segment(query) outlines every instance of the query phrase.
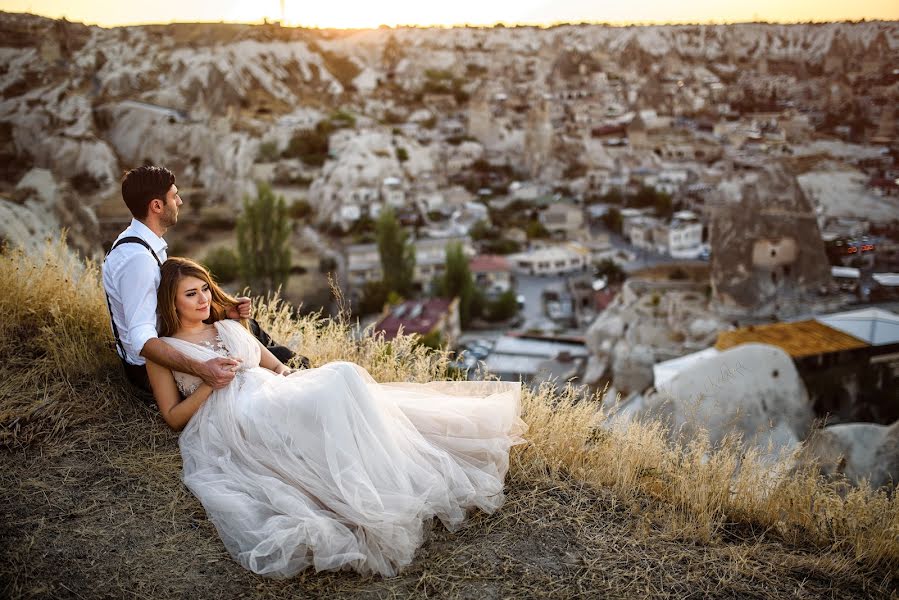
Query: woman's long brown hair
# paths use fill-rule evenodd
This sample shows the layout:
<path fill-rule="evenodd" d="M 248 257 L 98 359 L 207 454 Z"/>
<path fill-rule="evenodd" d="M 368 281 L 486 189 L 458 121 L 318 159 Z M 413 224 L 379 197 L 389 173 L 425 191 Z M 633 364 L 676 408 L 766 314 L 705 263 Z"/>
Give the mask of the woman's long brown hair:
<path fill-rule="evenodd" d="M 227 310 L 238 305 L 237 300 L 222 290 L 209 273 L 203 266 L 187 258 L 173 257 L 167 259 L 161 268 L 161 278 L 159 287 L 157 291 L 157 309 L 159 316 L 159 329 L 158 333 L 160 337 L 171 336 L 179 330 L 181 325 L 176 309 L 175 302 L 179 282 L 185 277 L 195 277 L 202 280 L 208 284 L 211 293 L 210 316 L 205 322 L 210 324 L 227 318 Z M 241 325 L 247 326 L 246 320 L 241 319 Z"/>

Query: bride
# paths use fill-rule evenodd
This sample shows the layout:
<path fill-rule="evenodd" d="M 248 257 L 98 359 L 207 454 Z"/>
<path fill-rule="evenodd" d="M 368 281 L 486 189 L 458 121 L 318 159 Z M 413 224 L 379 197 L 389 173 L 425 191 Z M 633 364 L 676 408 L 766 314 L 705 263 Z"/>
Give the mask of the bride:
<path fill-rule="evenodd" d="M 425 521 L 436 515 L 451 531 L 462 523 L 470 506 L 491 513 L 501 505 L 510 446 L 521 443 L 525 425 L 520 419 L 520 384 L 503 382 L 376 383 L 364 369 L 349 362 L 335 362 L 313 369 L 291 372 L 237 322 L 223 318 L 233 300 L 218 287 L 203 266 L 183 258 L 169 258 L 162 267 L 158 297 L 160 336 L 184 353 L 201 360 L 227 355 L 240 361 L 237 374 L 230 385 L 216 392 L 198 378 L 147 362 L 148 374 L 163 420 L 178 431 L 185 483 L 201 502 L 231 555 L 248 569 L 264 575 L 289 577 L 311 565 L 318 570 L 347 568 L 389 576 L 410 563 L 423 538 Z"/>

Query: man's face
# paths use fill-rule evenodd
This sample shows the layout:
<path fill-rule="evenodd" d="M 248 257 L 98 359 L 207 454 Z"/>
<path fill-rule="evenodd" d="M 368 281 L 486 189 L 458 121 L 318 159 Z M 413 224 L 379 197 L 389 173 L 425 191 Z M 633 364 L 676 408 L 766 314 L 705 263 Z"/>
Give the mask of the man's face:
<path fill-rule="evenodd" d="M 168 191 L 164 199 L 163 211 L 160 217 L 161 226 L 168 228 L 176 224 L 178 218 L 179 208 L 183 203 L 178 192 L 177 187 L 173 184 Z"/>

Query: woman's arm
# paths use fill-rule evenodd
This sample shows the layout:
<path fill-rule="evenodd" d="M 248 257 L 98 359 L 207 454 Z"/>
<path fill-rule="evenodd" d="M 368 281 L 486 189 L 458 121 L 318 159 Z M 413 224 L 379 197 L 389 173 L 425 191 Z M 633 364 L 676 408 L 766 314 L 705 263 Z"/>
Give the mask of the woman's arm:
<path fill-rule="evenodd" d="M 161 414 L 166 423 L 174 430 L 179 431 L 188 423 L 190 419 L 205 402 L 213 391 L 212 387 L 202 382 L 194 393 L 182 400 L 173 375 L 172 371 L 160 365 L 148 360 L 146 364 L 148 377 Z"/>
<path fill-rule="evenodd" d="M 256 343 L 259 344 L 261 354 L 260 359 L 260 366 L 270 370 L 280 375 L 286 375 L 294 371 L 288 368 L 282 363 L 260 342 L 256 339 Z"/>

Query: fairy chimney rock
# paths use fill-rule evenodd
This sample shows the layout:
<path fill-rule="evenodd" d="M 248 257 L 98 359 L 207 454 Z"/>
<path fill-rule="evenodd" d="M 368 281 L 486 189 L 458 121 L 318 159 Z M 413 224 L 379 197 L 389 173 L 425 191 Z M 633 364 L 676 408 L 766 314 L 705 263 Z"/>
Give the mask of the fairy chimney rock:
<path fill-rule="evenodd" d="M 724 182 L 719 186 L 713 203 L 710 236 L 712 255 L 711 282 L 717 309 L 723 314 L 748 316 L 789 315 L 801 311 L 829 281 L 829 268 L 814 209 L 793 175 L 780 165 L 769 164 Z"/>

